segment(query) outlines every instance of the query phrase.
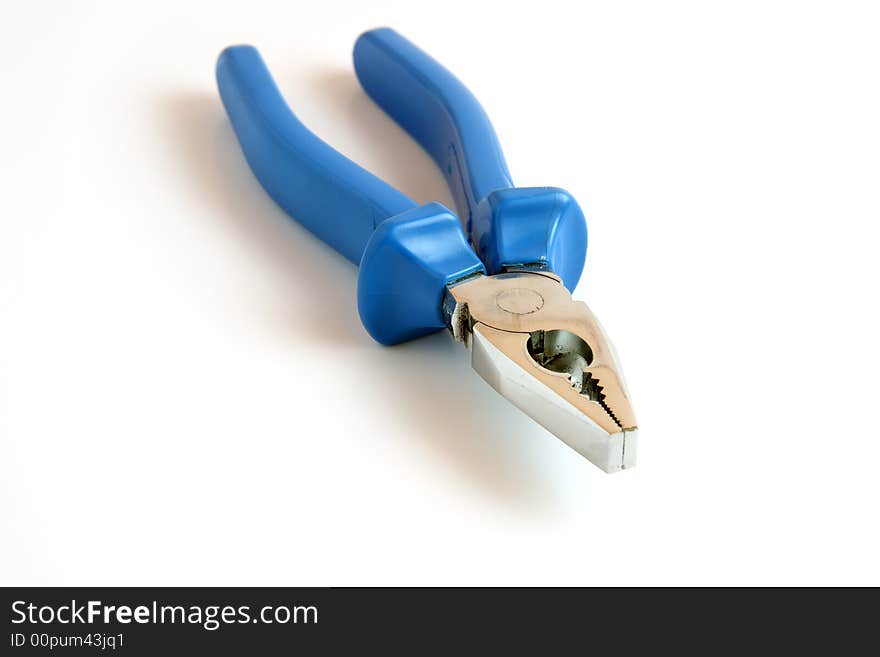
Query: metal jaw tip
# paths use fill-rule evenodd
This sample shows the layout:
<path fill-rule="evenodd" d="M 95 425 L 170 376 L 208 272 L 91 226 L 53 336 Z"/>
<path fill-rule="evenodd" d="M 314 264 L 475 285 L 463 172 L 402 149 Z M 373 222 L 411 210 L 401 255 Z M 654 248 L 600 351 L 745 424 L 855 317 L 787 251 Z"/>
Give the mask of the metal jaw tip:
<path fill-rule="evenodd" d="M 473 367 L 487 383 L 532 418 L 607 473 L 635 466 L 637 425 L 614 349 L 595 317 L 584 302 L 574 301 L 557 276 L 548 273 L 521 271 L 489 276 L 478 276 L 451 286 L 445 307 L 449 326 L 453 336 L 471 349 Z"/>

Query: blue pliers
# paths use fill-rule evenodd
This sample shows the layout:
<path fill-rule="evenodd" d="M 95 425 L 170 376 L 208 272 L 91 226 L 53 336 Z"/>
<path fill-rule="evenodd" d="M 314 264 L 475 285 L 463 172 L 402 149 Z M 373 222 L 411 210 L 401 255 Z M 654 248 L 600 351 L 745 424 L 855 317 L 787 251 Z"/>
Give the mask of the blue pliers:
<path fill-rule="evenodd" d="M 338 153 L 301 124 L 287 106 L 256 48 L 242 44 L 222 51 L 217 64 L 217 80 L 222 100 L 251 170 L 268 193 L 289 215 L 358 266 L 358 312 L 368 333 L 381 344 L 392 345 L 446 328 L 471 351 L 473 368 L 502 395 L 603 470 L 611 472 L 634 466 L 637 425 L 614 349 L 587 306 L 570 298 L 583 269 L 587 242 L 586 222 L 576 201 L 562 188 L 514 188 L 493 126 L 475 97 L 445 68 L 392 29 L 382 28 L 362 33 L 354 47 L 354 69 L 366 93 L 432 156 L 447 180 L 462 220 L 438 202 L 419 206 L 408 197 Z"/>

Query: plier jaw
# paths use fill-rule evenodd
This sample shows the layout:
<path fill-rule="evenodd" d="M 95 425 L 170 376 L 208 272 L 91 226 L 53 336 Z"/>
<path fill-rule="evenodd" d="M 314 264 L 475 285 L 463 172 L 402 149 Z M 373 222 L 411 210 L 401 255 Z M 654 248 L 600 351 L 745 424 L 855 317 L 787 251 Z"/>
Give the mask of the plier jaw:
<path fill-rule="evenodd" d="M 446 305 L 449 328 L 455 339 L 465 344 L 471 351 L 472 366 L 488 384 L 528 415 L 604 471 L 615 472 L 635 465 L 637 425 L 616 353 L 603 329 L 585 303 L 573 300 L 559 278 L 553 274 L 530 272 L 511 272 L 492 276 L 476 276 L 449 288 Z"/>

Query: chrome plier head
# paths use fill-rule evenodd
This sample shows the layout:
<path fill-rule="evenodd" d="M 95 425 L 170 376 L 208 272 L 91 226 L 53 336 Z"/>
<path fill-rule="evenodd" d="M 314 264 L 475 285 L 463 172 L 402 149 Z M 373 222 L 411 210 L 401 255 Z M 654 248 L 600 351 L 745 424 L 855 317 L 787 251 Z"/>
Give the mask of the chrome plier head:
<path fill-rule="evenodd" d="M 457 340 L 466 344 L 471 350 L 473 367 L 488 384 L 528 415 L 606 472 L 621 470 L 635 465 L 637 424 L 614 348 L 592 312 L 583 302 L 574 301 L 556 275 L 533 272 L 510 272 L 492 276 L 477 276 L 450 287 L 446 305 L 449 328 Z"/>

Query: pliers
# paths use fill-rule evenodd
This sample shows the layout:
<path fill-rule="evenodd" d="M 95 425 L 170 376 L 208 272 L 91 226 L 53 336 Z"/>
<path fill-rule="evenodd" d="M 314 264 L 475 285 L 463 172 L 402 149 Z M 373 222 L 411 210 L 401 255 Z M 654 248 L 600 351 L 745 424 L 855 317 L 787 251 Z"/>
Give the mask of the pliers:
<path fill-rule="evenodd" d="M 486 113 L 471 92 L 444 67 L 393 30 L 380 27 L 358 37 L 353 53 L 355 72 L 366 93 L 432 156 L 447 180 L 462 220 L 436 201 L 421 206 L 331 148 L 300 123 L 287 106 L 256 48 L 245 45 L 229 47 L 220 54 L 216 71 L 220 95 L 250 168 L 270 196 L 292 217 L 359 267 L 357 291 L 358 310 L 366 331 L 381 344 L 392 346 L 445 328 L 471 351 L 472 367 L 500 394 L 607 473 L 634 466 L 637 426 L 616 353 L 588 306 L 570 298 L 583 270 L 587 241 L 586 221 L 576 201 L 567 191 L 553 187 L 514 188 L 499 142 Z"/>

